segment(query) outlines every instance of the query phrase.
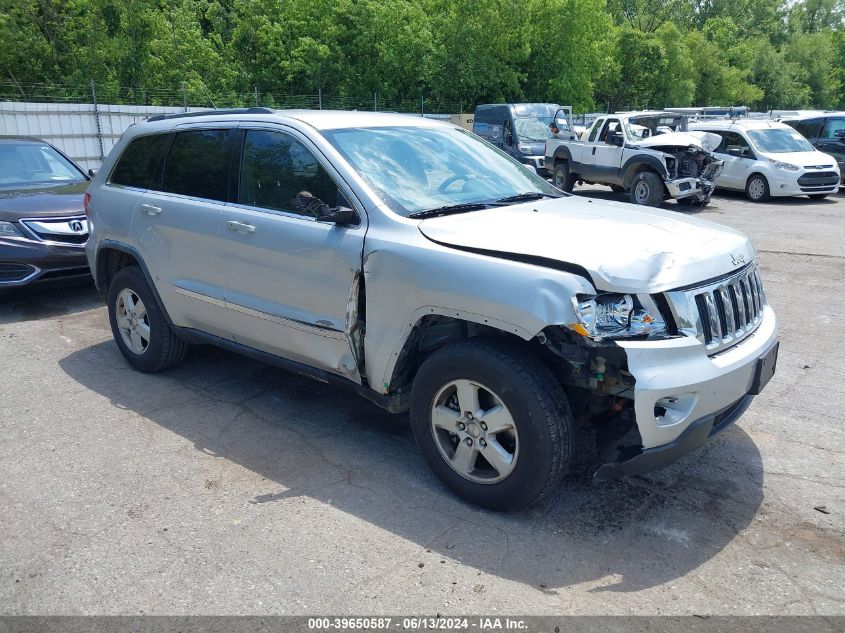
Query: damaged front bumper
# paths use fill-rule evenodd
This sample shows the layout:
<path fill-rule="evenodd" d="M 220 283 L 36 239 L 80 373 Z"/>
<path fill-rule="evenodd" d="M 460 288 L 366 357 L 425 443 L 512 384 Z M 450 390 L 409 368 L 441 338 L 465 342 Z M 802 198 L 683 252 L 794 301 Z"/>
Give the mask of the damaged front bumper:
<path fill-rule="evenodd" d="M 695 338 L 683 337 L 658 341 L 641 341 L 619 342 L 626 355 L 628 369 L 635 381 L 633 409 L 641 444 L 636 454 L 625 453 L 626 459 L 601 466 L 594 476 L 599 480 L 642 473 L 661 468 L 702 445 L 713 435 L 739 418 L 753 399 L 763 388 L 774 373 L 778 351 L 777 323 L 774 312 L 766 305 L 761 323 L 753 333 L 739 343 L 710 357 L 703 344 Z"/>
<path fill-rule="evenodd" d="M 699 178 L 681 178 L 673 180 L 666 180 L 664 181 L 671 198 L 678 199 L 685 199 L 692 198 L 698 200 L 704 200 L 710 197 L 715 187 L 713 182 Z"/>

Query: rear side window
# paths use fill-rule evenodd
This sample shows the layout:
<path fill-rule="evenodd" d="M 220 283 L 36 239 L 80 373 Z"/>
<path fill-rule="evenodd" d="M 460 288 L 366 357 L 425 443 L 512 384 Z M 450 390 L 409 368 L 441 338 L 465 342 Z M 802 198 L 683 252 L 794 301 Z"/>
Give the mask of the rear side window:
<path fill-rule="evenodd" d="M 229 130 L 194 130 L 177 133 L 166 161 L 163 182 L 163 191 L 195 197 L 221 201 L 227 201 L 229 164 Z"/>
<path fill-rule="evenodd" d="M 814 119 L 816 120 L 790 122 L 786 122 L 796 129 L 800 133 L 807 138 L 812 139 L 816 138 L 820 135 L 823 123 L 823 119 Z"/>
<path fill-rule="evenodd" d="M 152 135 L 137 137 L 130 142 L 120 157 L 111 175 L 110 183 L 147 189 L 157 187 L 156 179 L 158 167 L 169 137 L 165 134 Z"/>

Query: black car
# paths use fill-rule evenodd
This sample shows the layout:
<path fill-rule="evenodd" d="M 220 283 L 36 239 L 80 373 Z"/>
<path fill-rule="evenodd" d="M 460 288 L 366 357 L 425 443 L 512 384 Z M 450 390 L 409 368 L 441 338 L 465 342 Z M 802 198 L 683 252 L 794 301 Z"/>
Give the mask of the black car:
<path fill-rule="evenodd" d="M 90 176 L 59 150 L 45 141 L 28 137 L 0 137 L 0 290 L 42 281 L 90 276 L 84 248 L 88 237 L 88 226 L 84 211 L 83 198 L 89 183 Z"/>
<path fill-rule="evenodd" d="M 816 115 L 797 119 L 782 121 L 794 128 L 809 140 L 818 150 L 834 157 L 839 165 L 842 185 L 845 185 L 845 112 Z"/>

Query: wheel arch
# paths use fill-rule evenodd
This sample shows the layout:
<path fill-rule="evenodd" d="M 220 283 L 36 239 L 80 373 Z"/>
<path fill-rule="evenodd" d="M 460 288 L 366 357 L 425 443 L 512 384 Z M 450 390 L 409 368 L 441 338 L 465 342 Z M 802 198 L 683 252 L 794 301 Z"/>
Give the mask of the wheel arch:
<path fill-rule="evenodd" d="M 628 159 L 622 168 L 623 180 L 622 184 L 625 189 L 629 189 L 634 177 L 639 173 L 646 171 L 651 171 L 657 174 L 663 181 L 668 175 L 666 167 L 657 157 L 648 155 L 640 155 Z"/>
<path fill-rule="evenodd" d="M 116 273 L 127 266 L 137 266 L 143 273 L 154 297 L 168 324 L 174 325 L 164 305 L 143 258 L 137 249 L 124 243 L 112 240 L 104 240 L 97 245 L 95 264 L 93 274 L 96 288 L 103 300 L 108 296 L 109 286 Z"/>

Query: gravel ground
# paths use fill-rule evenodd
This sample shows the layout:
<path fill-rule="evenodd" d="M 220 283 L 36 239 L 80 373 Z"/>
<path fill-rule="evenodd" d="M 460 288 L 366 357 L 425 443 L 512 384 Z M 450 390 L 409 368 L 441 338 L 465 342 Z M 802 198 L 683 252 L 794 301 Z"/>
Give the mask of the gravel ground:
<path fill-rule="evenodd" d="M 104 308 L 90 285 L 17 291 L 0 299 L 0 614 L 286 614 L 363 613 L 588 614 L 843 614 L 845 579 L 843 468 L 845 389 L 845 308 L 845 195 L 823 201 L 800 199 L 752 205 L 739 196 L 719 195 L 697 216 L 742 229 L 754 238 L 768 296 L 780 318 L 782 343 L 778 374 L 740 422 L 670 468 L 647 476 L 600 484 L 574 474 L 544 506 L 517 514 L 497 514 L 474 508 L 447 494 L 425 467 L 404 418 L 391 416 L 356 396 L 213 348 L 195 348 L 181 367 L 157 376 L 132 372 L 113 344 Z M 582 188 L 577 192 L 611 199 L 607 188 Z"/>

